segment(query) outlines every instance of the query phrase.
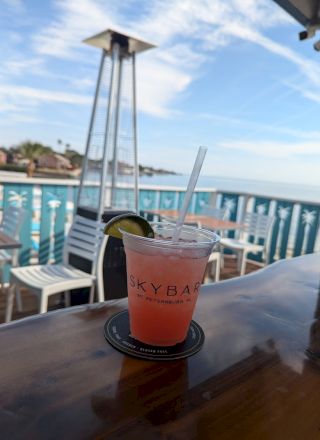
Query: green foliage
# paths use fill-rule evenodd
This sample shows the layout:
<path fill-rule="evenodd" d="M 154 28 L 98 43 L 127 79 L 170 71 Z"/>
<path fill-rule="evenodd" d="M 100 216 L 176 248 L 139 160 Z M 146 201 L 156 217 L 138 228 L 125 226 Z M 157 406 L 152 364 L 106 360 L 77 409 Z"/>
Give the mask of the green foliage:
<path fill-rule="evenodd" d="M 0 166 L 0 170 L 5 171 L 10 171 L 21 172 L 25 173 L 26 172 L 26 168 L 25 166 L 21 166 L 12 164 L 1 164 Z"/>
<path fill-rule="evenodd" d="M 79 168 L 82 166 L 83 156 L 81 154 L 74 150 L 69 149 L 65 152 L 64 156 L 70 160 L 71 164 L 74 168 Z"/>
<path fill-rule="evenodd" d="M 37 142 L 25 141 L 20 144 L 15 148 L 15 152 L 19 153 L 24 158 L 31 159 L 29 160 L 34 160 L 45 154 L 53 153 L 53 151 L 51 147 L 45 146 L 42 144 Z"/>

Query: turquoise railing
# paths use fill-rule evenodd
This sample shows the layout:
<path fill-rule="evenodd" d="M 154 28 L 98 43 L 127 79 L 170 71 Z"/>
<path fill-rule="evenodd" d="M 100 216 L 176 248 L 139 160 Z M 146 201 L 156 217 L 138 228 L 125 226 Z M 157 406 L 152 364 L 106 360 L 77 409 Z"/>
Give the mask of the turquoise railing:
<path fill-rule="evenodd" d="M 19 265 L 26 265 L 32 263 L 46 263 L 61 262 L 64 239 L 71 223 L 78 189 L 78 182 L 65 180 L 41 179 L 19 179 L 15 182 L 13 178 L 0 182 L 0 210 L 10 205 L 23 206 L 27 213 L 20 235 L 22 246 L 19 257 Z M 302 201 L 259 196 L 254 194 L 233 193 L 214 189 L 199 189 L 194 194 L 188 211 L 200 214 L 204 206 L 208 205 L 226 208 L 229 219 L 240 222 L 245 212 L 250 211 L 271 214 L 275 219 L 270 243 L 269 262 L 281 259 L 319 251 L 320 247 L 319 225 L 320 221 L 320 203 L 307 203 Z M 168 188 L 141 186 L 139 193 L 140 210 L 163 209 L 179 209 L 183 203 L 184 191 L 180 188 Z M 125 198 L 125 189 L 121 188 L 121 196 Z M 261 260 L 261 256 L 251 256 L 257 261 Z M 232 237 L 236 232 L 229 233 Z"/>

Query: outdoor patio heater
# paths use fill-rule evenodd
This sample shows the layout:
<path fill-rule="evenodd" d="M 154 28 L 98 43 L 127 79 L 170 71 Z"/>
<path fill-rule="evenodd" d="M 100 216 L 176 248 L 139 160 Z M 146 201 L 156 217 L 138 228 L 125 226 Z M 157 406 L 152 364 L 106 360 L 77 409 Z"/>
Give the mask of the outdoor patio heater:
<path fill-rule="evenodd" d="M 109 29 L 83 41 L 87 44 L 96 47 L 102 50 L 98 76 L 86 144 L 86 150 L 83 163 L 76 209 L 77 214 L 93 219 L 102 219 L 106 222 L 115 215 L 127 212 L 138 212 L 138 178 L 136 104 L 136 54 L 155 47 L 149 43 Z M 104 259 L 105 295 L 107 299 L 118 298 L 126 295 L 126 282 L 125 259 L 122 241 L 114 238 L 109 237 Z M 73 261 L 79 268 L 86 269 L 79 262 Z"/>
<path fill-rule="evenodd" d="M 92 218 L 99 218 L 107 210 L 138 211 L 138 176 L 137 147 L 136 112 L 136 71 L 135 60 L 136 54 L 153 47 L 153 45 L 109 29 L 85 40 L 84 43 L 102 49 L 101 59 L 92 111 L 90 120 L 77 203 L 77 212 Z"/>

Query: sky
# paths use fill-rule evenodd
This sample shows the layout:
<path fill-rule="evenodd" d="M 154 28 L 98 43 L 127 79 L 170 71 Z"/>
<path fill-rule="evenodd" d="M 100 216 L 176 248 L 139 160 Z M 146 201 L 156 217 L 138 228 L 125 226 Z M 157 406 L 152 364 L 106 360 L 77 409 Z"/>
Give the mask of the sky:
<path fill-rule="evenodd" d="M 139 164 L 165 168 L 181 173 L 190 173 L 199 145 L 206 146 L 208 150 L 202 171 L 204 175 L 320 185 L 320 137 L 319 116 L 320 94 L 320 53 L 313 50 L 313 41 L 299 41 L 298 34 L 303 28 L 271 0 L 121 0 L 0 0 L 0 145 L 9 147 L 25 140 L 41 142 L 61 151 L 66 143 L 80 152 L 84 151 L 101 53 L 99 49 L 83 44 L 83 40 L 108 28 L 112 28 L 137 37 L 156 45 L 153 49 L 137 55 L 137 95 Z M 63 140 L 63 146 L 58 145 L 57 139 Z"/>

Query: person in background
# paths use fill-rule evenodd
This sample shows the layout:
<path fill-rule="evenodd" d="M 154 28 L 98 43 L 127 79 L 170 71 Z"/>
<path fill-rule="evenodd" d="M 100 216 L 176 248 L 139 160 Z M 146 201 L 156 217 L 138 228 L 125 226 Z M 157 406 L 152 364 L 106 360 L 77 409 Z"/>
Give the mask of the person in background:
<path fill-rule="evenodd" d="M 33 177 L 34 172 L 36 168 L 36 164 L 35 160 L 30 160 L 28 165 L 27 168 L 27 176 L 29 177 Z"/>

